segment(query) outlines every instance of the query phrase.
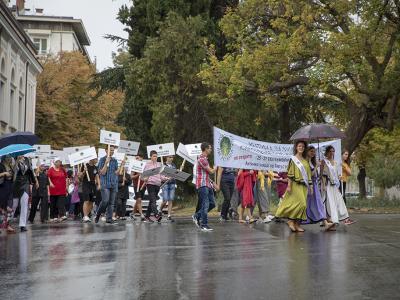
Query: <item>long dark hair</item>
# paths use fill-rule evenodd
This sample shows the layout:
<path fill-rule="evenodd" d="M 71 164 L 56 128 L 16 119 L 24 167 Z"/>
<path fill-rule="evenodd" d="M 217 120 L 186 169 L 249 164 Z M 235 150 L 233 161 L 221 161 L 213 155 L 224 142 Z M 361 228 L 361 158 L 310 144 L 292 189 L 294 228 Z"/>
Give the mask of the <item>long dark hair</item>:
<path fill-rule="evenodd" d="M 297 153 L 297 146 L 301 143 L 305 144 L 304 145 L 304 151 L 302 155 L 304 159 L 307 159 L 307 153 L 308 145 L 306 141 L 299 140 L 297 141 L 296 141 L 294 145 L 293 154 L 296 155 Z"/>
<path fill-rule="evenodd" d="M 330 150 L 334 149 L 335 151 L 335 148 L 331 145 L 330 145 L 326 147 L 324 155 L 326 158 L 327 156 L 330 151 Z"/>
<path fill-rule="evenodd" d="M 313 164 L 315 168 L 316 166 L 316 155 L 310 159 L 312 164 Z M 314 146 L 310 145 L 307 150 L 307 154 L 308 156 L 308 152 L 311 150 L 315 150 L 316 148 Z"/>
<path fill-rule="evenodd" d="M 347 152 L 348 154 L 348 158 L 343 162 L 346 162 L 349 166 L 351 162 L 350 159 L 350 152 L 346 149 L 345 148 L 342 152 L 342 156 L 343 158 L 343 154 Z"/>

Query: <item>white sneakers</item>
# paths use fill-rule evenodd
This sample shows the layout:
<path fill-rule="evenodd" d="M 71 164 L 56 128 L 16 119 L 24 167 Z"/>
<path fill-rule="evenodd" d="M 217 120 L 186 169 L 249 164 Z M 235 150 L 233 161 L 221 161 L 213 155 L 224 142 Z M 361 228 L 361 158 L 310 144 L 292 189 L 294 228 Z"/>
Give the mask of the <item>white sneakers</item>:
<path fill-rule="evenodd" d="M 86 223 L 90 223 L 91 221 L 91 220 L 88 216 L 84 216 L 83 218 L 83 222 Z"/>
<path fill-rule="evenodd" d="M 275 217 L 271 215 L 267 215 L 263 221 L 265 223 L 270 223 Z"/>

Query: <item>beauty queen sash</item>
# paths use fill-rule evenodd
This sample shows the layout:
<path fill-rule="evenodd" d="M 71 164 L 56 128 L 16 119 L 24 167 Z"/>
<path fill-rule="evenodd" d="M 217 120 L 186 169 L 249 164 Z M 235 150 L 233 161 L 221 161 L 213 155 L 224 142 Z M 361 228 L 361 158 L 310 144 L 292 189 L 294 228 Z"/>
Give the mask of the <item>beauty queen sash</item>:
<path fill-rule="evenodd" d="M 327 166 L 328 167 L 331 179 L 333 179 L 335 185 L 338 189 L 340 186 L 340 184 L 338 176 L 336 171 L 334 167 L 329 160 L 325 159 L 324 158 L 325 163 Z"/>
<path fill-rule="evenodd" d="M 300 171 L 302 175 L 304 181 L 307 187 L 309 187 L 308 175 L 304 166 L 301 162 L 296 156 L 292 156 L 291 158 L 293 162 L 294 162 L 296 166 Z"/>

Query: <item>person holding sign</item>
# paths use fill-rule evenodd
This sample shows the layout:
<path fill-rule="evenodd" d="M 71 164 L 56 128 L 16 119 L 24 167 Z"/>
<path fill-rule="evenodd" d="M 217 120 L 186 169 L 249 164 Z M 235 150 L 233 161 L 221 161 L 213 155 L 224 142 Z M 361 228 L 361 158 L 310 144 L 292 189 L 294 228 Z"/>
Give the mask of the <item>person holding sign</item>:
<path fill-rule="evenodd" d="M 126 168 L 125 165 L 126 161 L 124 160 L 123 160 L 120 167 L 118 177 L 118 191 L 117 196 L 116 211 L 116 215 L 117 219 L 124 220 L 126 220 L 126 203 L 129 198 L 129 187 L 132 183 L 131 176 L 126 172 Z"/>
<path fill-rule="evenodd" d="M 145 218 L 143 214 L 142 207 L 142 200 L 144 197 L 144 189 L 141 189 L 141 185 L 142 183 L 140 177 L 141 174 L 137 172 L 132 172 L 131 177 L 132 177 L 133 185 L 135 193 L 135 201 L 136 199 L 134 210 L 133 208 L 133 213 L 135 213 L 135 211 L 138 211 L 140 215 L 141 219 L 141 221 L 145 221 Z M 143 160 L 143 155 L 142 153 L 138 153 L 137 157 L 136 155 L 136 160 L 141 161 Z"/>
<path fill-rule="evenodd" d="M 113 215 L 113 210 L 116 196 L 118 189 L 118 163 L 116 159 L 112 157 L 114 153 L 114 146 L 108 146 L 109 151 L 108 154 L 100 159 L 98 165 L 99 173 L 101 188 L 101 196 L 102 200 L 98 209 L 95 219 L 95 223 L 98 223 L 101 214 L 107 211 L 106 223 L 114 224 Z"/>
<path fill-rule="evenodd" d="M 214 187 L 212 182 L 210 178 L 210 174 L 215 174 L 217 167 L 211 168 L 208 161 L 208 157 L 212 151 L 212 147 L 209 143 L 205 142 L 201 144 L 202 153 L 199 157 L 197 161 L 196 172 L 196 188 L 198 191 L 199 206 L 199 210 L 191 217 L 195 223 L 197 227 L 201 221 L 200 229 L 205 232 L 214 231 L 208 225 L 208 212 L 215 207 L 214 192 Z M 218 191 L 219 188 L 216 184 L 215 187 Z"/>
<path fill-rule="evenodd" d="M 244 213 L 250 224 L 255 222 L 255 221 L 252 215 L 252 210 L 254 207 L 255 202 L 254 201 L 254 186 L 256 182 L 256 176 L 254 170 L 250 170 L 242 169 L 244 170 L 239 170 L 236 185 L 242 199 L 241 204 L 239 207 L 239 223 L 244 223 L 246 222 L 243 218 Z"/>
<path fill-rule="evenodd" d="M 38 187 L 34 186 L 32 188 L 32 201 L 30 213 L 28 218 L 29 222 L 33 224 L 36 214 L 39 203 L 40 203 L 40 215 L 41 223 L 46 223 L 48 219 L 48 198 L 50 194 L 49 185 L 49 180 L 46 173 L 45 165 L 42 162 L 35 172 L 35 176 L 39 184 Z"/>
<path fill-rule="evenodd" d="M 162 214 L 162 211 L 165 206 L 168 202 L 168 220 L 172 222 L 174 221 L 172 218 L 172 213 L 173 201 L 175 197 L 176 181 L 175 179 L 168 179 L 163 185 L 162 193 L 163 201 L 161 205 L 159 214 L 163 215 Z M 168 168 L 176 169 L 176 166 L 173 162 L 174 157 L 172 156 L 167 156 L 165 166 L 170 167 Z"/>
<path fill-rule="evenodd" d="M 93 204 L 96 198 L 96 192 L 101 188 L 98 169 L 96 165 L 96 159 L 92 159 L 87 163 L 83 164 L 80 169 L 78 175 L 79 178 L 82 183 L 82 190 L 81 197 L 83 201 L 83 215 L 84 213 L 83 222 L 86 223 L 90 223 L 91 221 L 89 215 L 93 208 Z"/>
<path fill-rule="evenodd" d="M 338 171 L 338 165 L 334 159 L 335 149 L 333 146 L 328 146 L 325 151 L 325 159 L 321 163 L 322 184 L 323 190 L 323 196 L 324 196 L 327 213 L 333 225 L 327 228 L 328 231 L 335 231 L 337 226 L 341 220 L 347 225 L 351 225 L 355 222 L 349 218 L 348 212 L 342 196 L 339 190 L 340 186 Z"/>
<path fill-rule="evenodd" d="M 225 221 L 229 220 L 228 214 L 230 207 L 231 199 L 234 192 L 235 186 L 236 170 L 233 168 L 226 168 L 218 167 L 217 176 L 217 183 L 221 190 L 223 195 L 224 200 L 222 205 L 220 217 L 221 221 Z"/>
<path fill-rule="evenodd" d="M 158 222 L 161 222 L 162 218 L 162 213 L 157 212 L 157 207 L 156 203 L 160 189 L 162 179 L 168 179 L 158 174 L 154 175 L 147 178 L 144 178 L 144 180 L 147 190 L 149 197 L 149 205 L 146 211 L 145 220 L 147 222 L 154 222 L 150 218 L 151 213 L 155 213 L 154 214 Z M 150 157 L 151 161 L 147 163 L 144 169 L 145 171 L 161 167 L 161 163 L 157 162 L 158 156 L 157 152 L 153 149 L 150 153 Z"/>
<path fill-rule="evenodd" d="M 307 159 L 307 143 L 303 141 L 296 141 L 294 149 L 294 156 L 291 157 L 288 167 L 288 185 L 281 203 L 276 212 L 275 216 L 279 218 L 288 218 L 289 220 L 287 223 L 292 232 L 304 232 L 304 229 L 300 225 L 301 222 L 307 220 L 306 209 L 307 192 L 312 193 L 312 183 L 310 166 Z"/>

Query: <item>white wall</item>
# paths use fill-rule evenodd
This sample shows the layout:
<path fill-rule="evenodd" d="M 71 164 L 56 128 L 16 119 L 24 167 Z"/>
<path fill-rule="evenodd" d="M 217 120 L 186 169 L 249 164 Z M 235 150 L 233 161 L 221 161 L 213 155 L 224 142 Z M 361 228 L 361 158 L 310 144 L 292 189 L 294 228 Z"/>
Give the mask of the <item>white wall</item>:
<path fill-rule="evenodd" d="M 14 39 L 5 28 L 5 20 L 0 19 L 3 30 L 1 34 L 0 49 L 0 80 L 3 88 L 0 92 L 0 134 L 11 132 L 17 130 L 23 131 L 26 123 L 26 130 L 34 132 L 35 120 L 36 90 L 36 78 L 38 74 L 38 70 L 32 65 L 33 61 L 29 61 L 29 59 L 18 45 Z M 28 85 L 31 89 L 31 93 L 28 93 L 26 100 L 25 97 L 26 71 L 26 63 L 28 60 L 31 66 L 28 71 Z M 27 104 L 27 113 L 25 122 L 25 100 Z M 3 62 L 3 71 L 1 68 Z"/>

